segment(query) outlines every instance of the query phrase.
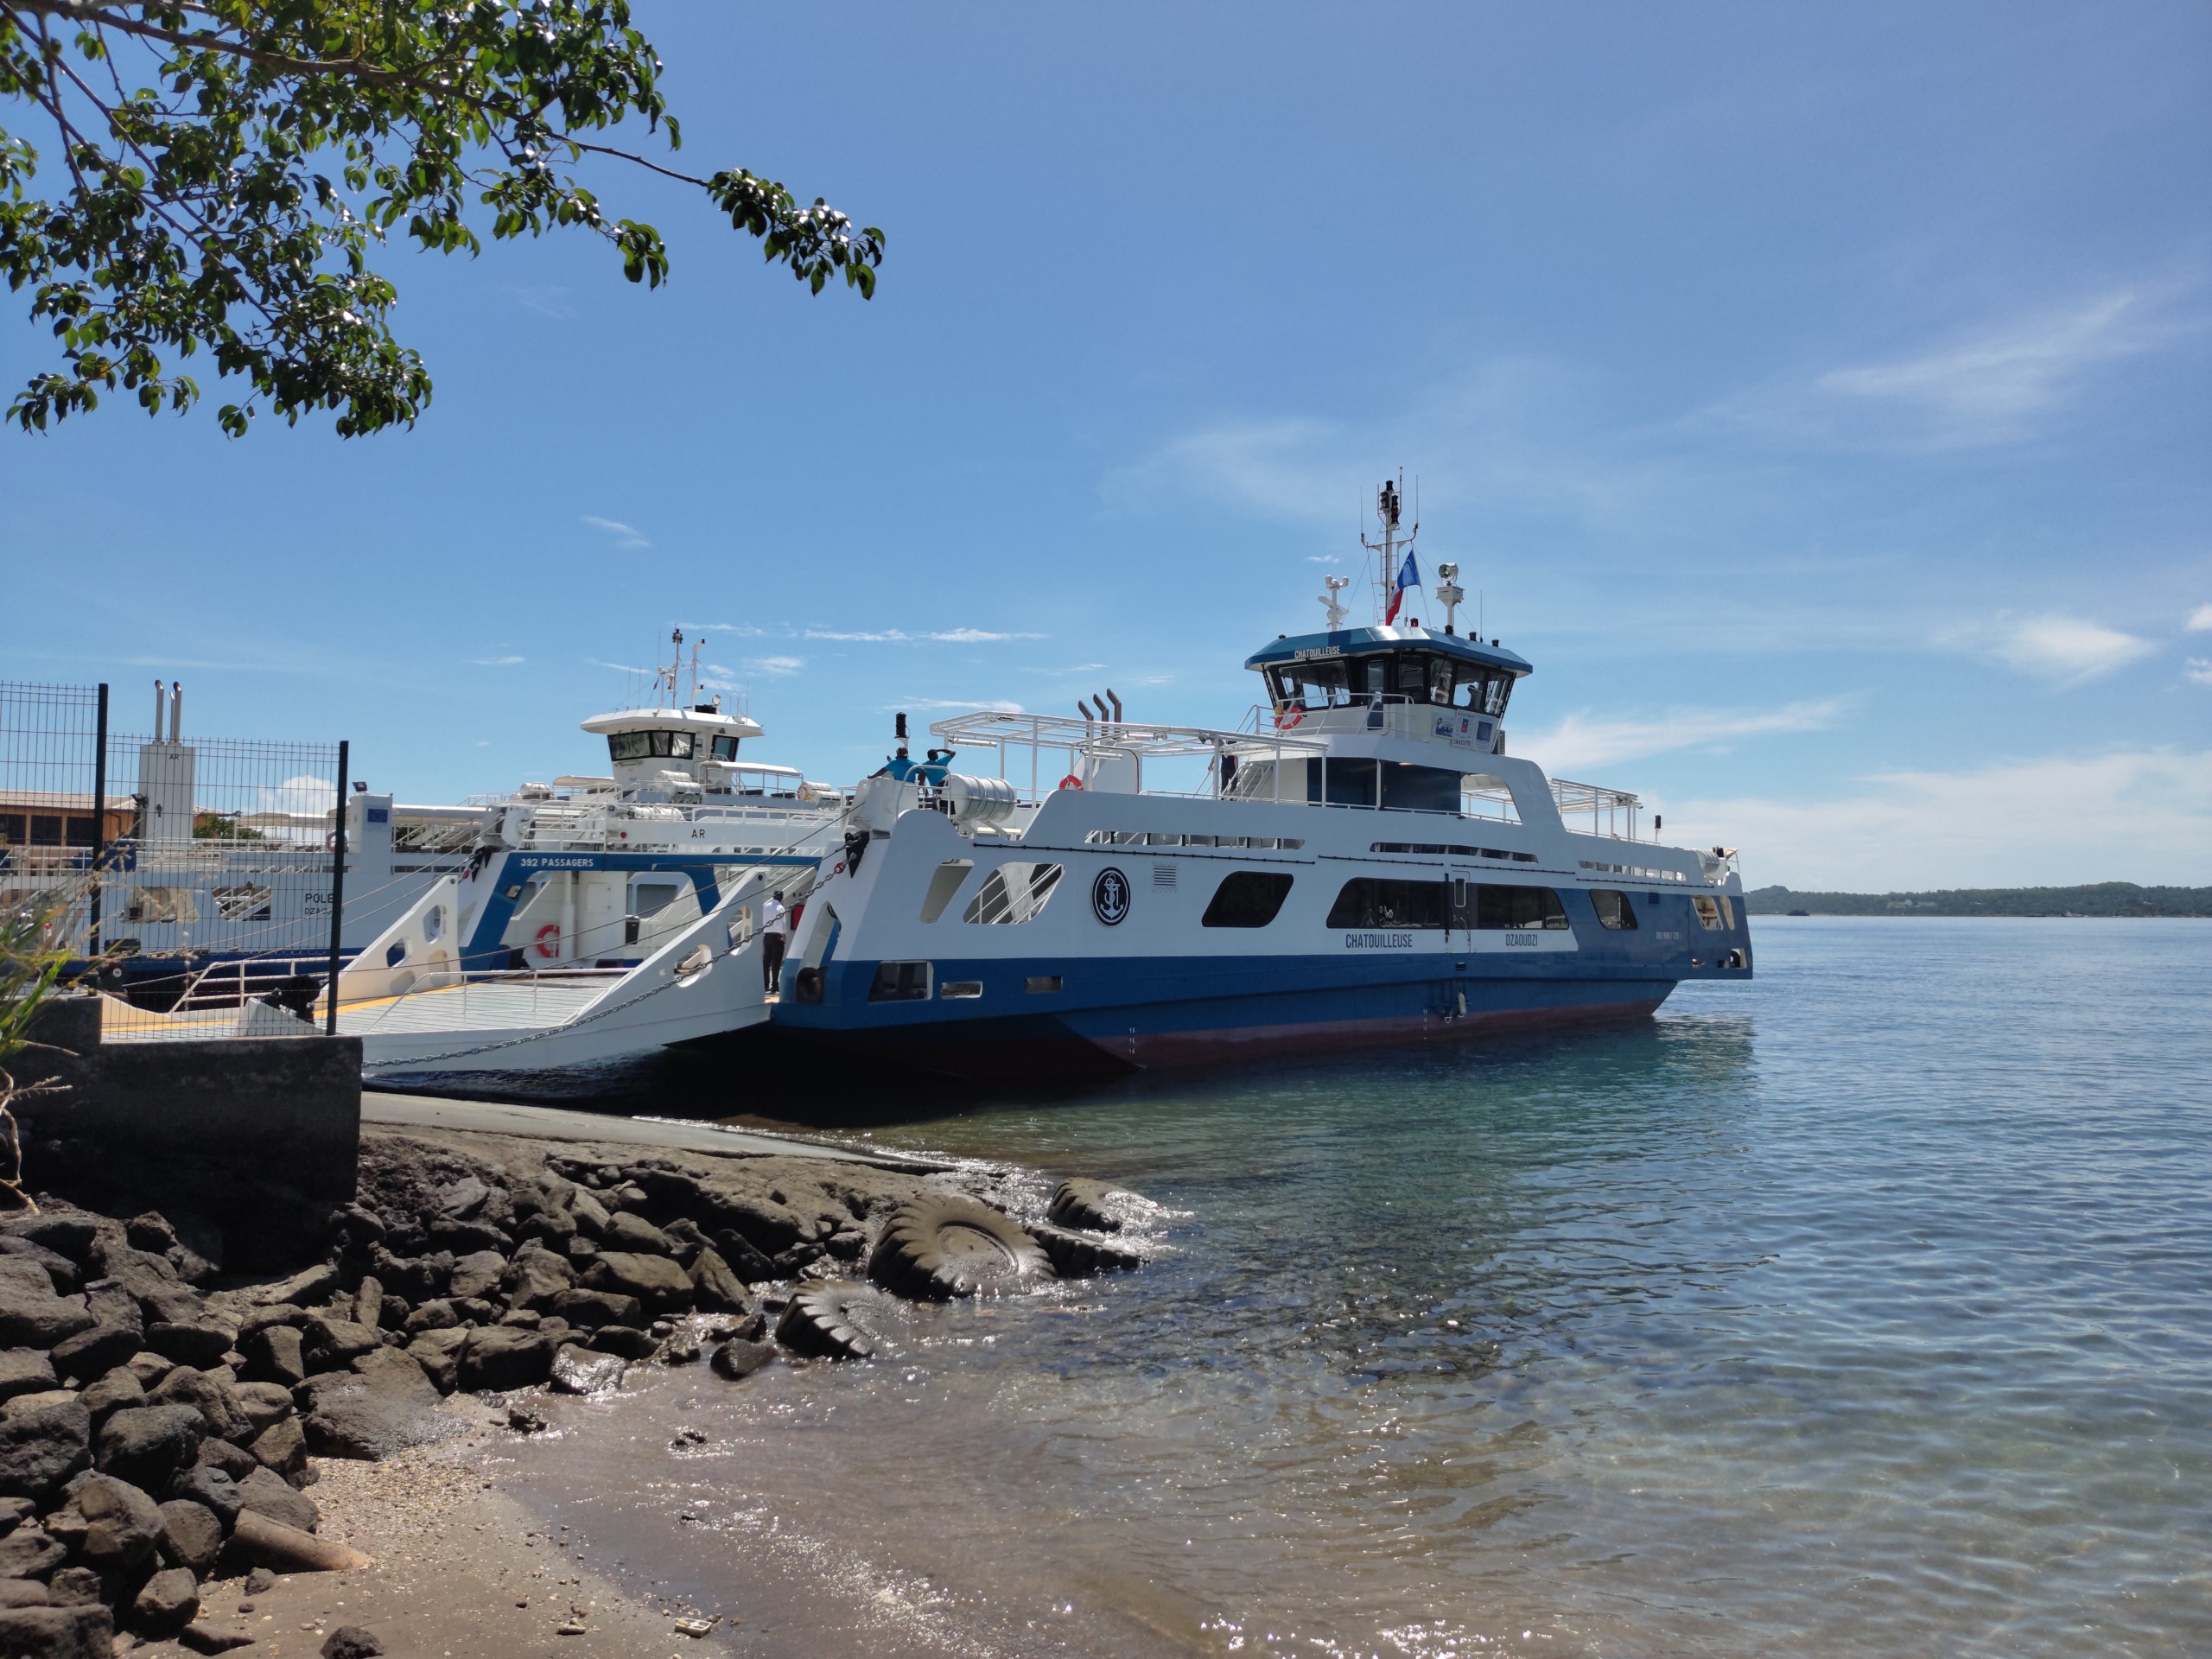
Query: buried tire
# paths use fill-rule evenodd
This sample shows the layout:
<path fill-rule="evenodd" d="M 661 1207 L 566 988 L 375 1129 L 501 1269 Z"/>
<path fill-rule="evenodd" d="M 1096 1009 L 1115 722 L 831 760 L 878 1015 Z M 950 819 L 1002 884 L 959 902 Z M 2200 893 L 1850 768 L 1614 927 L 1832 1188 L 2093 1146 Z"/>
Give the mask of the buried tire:
<path fill-rule="evenodd" d="M 1123 1223 L 1109 1208 L 1108 1199 L 1119 1190 L 1100 1181 L 1078 1178 L 1063 1181 L 1054 1193 L 1048 1210 L 1049 1221 L 1062 1227 L 1102 1233 L 1121 1232 Z"/>
<path fill-rule="evenodd" d="M 1057 1276 L 1063 1279 L 1085 1278 L 1102 1273 L 1133 1270 L 1144 1265 L 1145 1255 L 1127 1243 L 1104 1235 L 1081 1232 L 1047 1223 L 1031 1230 L 1051 1261 Z"/>
<path fill-rule="evenodd" d="M 944 1196 L 916 1199 L 900 1206 L 888 1219 L 868 1261 L 868 1275 L 876 1284 L 913 1300 L 945 1300 L 984 1292 L 1007 1290 L 1054 1277 L 1052 1262 L 1033 1237 L 1002 1213 L 965 1197 Z"/>
<path fill-rule="evenodd" d="M 842 1281 L 821 1284 L 795 1292 L 779 1320 L 775 1332 L 778 1341 L 790 1351 L 810 1357 L 841 1360 L 887 1357 L 897 1351 L 893 1334 L 903 1317 L 898 1304 L 880 1292 L 864 1285 Z"/>

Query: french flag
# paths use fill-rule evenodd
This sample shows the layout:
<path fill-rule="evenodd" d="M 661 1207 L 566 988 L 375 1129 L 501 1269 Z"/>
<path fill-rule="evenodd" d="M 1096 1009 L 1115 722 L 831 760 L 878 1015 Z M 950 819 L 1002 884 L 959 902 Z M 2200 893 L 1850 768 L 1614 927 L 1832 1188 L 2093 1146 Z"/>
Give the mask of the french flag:
<path fill-rule="evenodd" d="M 1396 579 L 1395 586 L 1389 597 L 1384 617 L 1385 626 L 1393 624 L 1403 602 L 1407 589 L 1421 585 L 1414 555 L 1409 550 Z"/>

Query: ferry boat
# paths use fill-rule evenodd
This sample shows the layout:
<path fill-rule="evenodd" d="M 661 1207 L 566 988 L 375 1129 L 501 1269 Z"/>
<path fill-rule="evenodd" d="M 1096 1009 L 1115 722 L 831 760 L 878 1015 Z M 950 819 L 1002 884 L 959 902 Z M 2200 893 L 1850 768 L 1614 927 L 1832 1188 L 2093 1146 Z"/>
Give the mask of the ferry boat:
<path fill-rule="evenodd" d="M 778 890 L 800 902 L 824 853 L 841 844 L 846 797 L 791 768 L 741 758 L 741 745 L 764 734 L 758 721 L 698 696 L 696 661 L 683 685 L 680 665 L 657 671 L 655 702 L 593 716 L 582 728 L 607 743 L 608 774 L 567 777 L 435 812 L 453 831 L 435 862 L 401 847 L 425 811 L 362 793 L 348 803 L 347 914 L 356 879 L 420 875 L 403 904 L 390 901 L 391 879 L 378 888 L 379 927 L 350 950 L 339 981 L 338 1030 L 363 1037 L 366 1076 L 429 1077 L 457 1071 L 524 1074 L 613 1062 L 766 1017 L 756 942 L 766 902 Z M 210 1025 L 247 1020 L 255 1035 L 284 1034 L 253 999 L 269 992 L 303 1018 L 323 1008 L 327 904 L 321 951 L 265 955 L 202 968 L 185 998 L 161 1014 L 116 1012 L 110 1039 L 203 1034 Z M 718 977 L 713 995 L 660 996 L 621 1014 L 637 985 L 682 980 L 686 992 L 705 983 L 704 966 L 751 946 L 755 961 L 751 994 L 741 995 L 734 973 Z"/>
<path fill-rule="evenodd" d="M 1499 643 L 1457 632 L 1457 567 L 1442 566 L 1443 630 L 1425 629 L 1386 597 L 1374 626 L 1350 627 L 1332 578 L 1325 631 L 1277 639 L 1247 658 L 1267 698 L 1237 729 L 1174 727 L 1125 720 L 1117 698 L 1086 699 L 1080 719 L 987 711 L 938 722 L 927 763 L 900 754 L 857 792 L 855 837 L 823 873 L 792 940 L 787 994 L 772 1011 L 779 1031 L 880 1052 L 902 1065 L 963 1077 L 1148 1067 L 1649 1014 L 1683 979 L 1748 979 L 1753 957 L 1735 851 L 1662 846 L 1634 793 L 1560 780 L 1508 752 L 1504 717 L 1530 662 Z M 1395 485 L 1378 493 L 1380 569 L 1418 578 Z M 995 753 L 996 777 L 952 771 L 958 754 Z"/>

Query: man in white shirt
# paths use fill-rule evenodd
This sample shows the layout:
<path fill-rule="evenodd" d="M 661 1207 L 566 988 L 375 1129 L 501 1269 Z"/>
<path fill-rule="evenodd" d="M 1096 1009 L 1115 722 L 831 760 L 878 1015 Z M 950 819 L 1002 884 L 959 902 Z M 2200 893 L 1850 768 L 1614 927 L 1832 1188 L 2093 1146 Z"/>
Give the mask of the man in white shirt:
<path fill-rule="evenodd" d="M 762 908 L 763 962 L 767 989 L 770 995 L 779 995 L 781 970 L 789 932 L 788 913 L 783 901 L 783 893 L 779 889 Z"/>

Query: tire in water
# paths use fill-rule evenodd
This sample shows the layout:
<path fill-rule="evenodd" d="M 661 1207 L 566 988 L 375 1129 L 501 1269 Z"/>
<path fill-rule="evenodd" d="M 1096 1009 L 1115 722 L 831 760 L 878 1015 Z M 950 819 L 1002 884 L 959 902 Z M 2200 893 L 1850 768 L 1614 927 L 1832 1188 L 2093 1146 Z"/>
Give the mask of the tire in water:
<path fill-rule="evenodd" d="M 1034 1238 L 1005 1215 L 972 1198 L 948 1195 L 923 1198 L 901 1205 L 887 1220 L 868 1261 L 868 1275 L 874 1283 L 912 1300 L 943 1301 L 988 1291 L 1004 1291 L 1055 1277 L 1051 1262 Z"/>

